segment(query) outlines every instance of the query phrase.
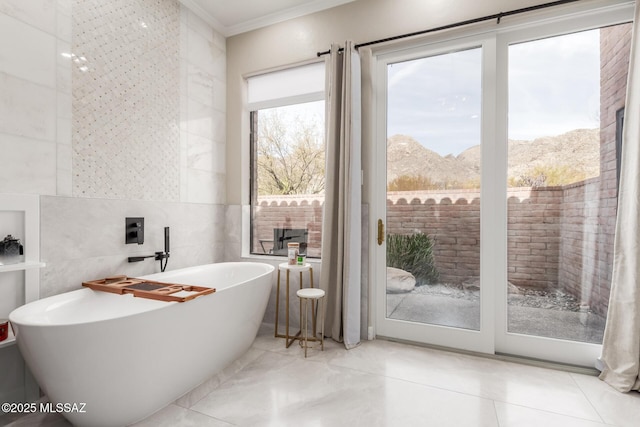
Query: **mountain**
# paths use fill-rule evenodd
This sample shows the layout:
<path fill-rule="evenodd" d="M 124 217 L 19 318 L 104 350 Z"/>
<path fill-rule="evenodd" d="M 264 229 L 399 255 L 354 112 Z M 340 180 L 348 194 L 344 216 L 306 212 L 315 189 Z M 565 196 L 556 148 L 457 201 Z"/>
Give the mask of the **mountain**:
<path fill-rule="evenodd" d="M 435 183 L 456 182 L 463 182 L 479 179 L 479 175 L 473 166 L 459 160 L 451 155 L 444 157 L 433 151 L 426 148 L 411 137 L 403 135 L 394 135 L 387 140 L 387 183 L 401 176 L 427 176 Z"/>
<path fill-rule="evenodd" d="M 532 141 L 508 140 L 508 176 L 516 180 L 531 173 L 532 169 L 536 167 L 547 168 L 566 168 L 583 171 L 586 177 L 599 176 L 600 164 L 600 129 L 577 129 L 558 136 L 541 137 Z M 461 183 L 478 181 L 480 173 L 480 145 L 471 147 L 457 156 L 449 155 L 443 157 L 431 150 L 427 149 L 410 136 L 402 135 L 394 135 L 387 140 L 387 182 L 391 182 L 396 178 L 403 175 L 414 176 L 426 176 L 436 183 L 452 182 L 456 181 Z"/>

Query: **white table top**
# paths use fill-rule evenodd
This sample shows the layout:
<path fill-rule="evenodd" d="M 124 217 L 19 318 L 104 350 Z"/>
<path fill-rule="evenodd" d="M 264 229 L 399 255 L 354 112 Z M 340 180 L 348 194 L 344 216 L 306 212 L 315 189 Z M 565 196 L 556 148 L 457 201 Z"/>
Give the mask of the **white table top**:
<path fill-rule="evenodd" d="M 287 270 L 295 272 L 300 272 L 309 271 L 311 268 L 311 264 L 307 263 L 303 265 L 290 265 L 286 262 L 279 264 L 279 270 Z"/>

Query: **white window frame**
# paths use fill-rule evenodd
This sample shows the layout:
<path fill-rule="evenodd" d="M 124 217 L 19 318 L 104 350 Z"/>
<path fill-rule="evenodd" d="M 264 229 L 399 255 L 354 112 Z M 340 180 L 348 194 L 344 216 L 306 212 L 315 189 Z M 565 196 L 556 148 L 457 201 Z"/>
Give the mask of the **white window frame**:
<path fill-rule="evenodd" d="M 251 181 L 252 177 L 251 164 L 251 112 L 263 109 L 280 107 L 317 101 L 326 100 L 326 61 L 321 58 L 288 65 L 258 72 L 251 73 L 244 76 L 245 97 L 243 113 L 242 128 L 243 141 L 241 154 L 242 162 L 242 217 L 241 258 L 247 258 L 265 260 L 271 259 L 280 261 L 284 258 L 279 256 L 256 254 L 251 253 L 251 241 L 252 231 L 251 212 L 252 208 L 251 201 Z M 263 79 L 268 82 L 272 78 L 289 76 L 289 72 L 302 67 L 313 67 L 318 68 L 311 72 L 317 77 L 321 71 L 324 78 L 322 85 L 314 86 L 314 90 L 305 93 L 281 96 L 273 96 L 269 99 L 250 102 L 250 79 Z M 308 262 L 320 262 L 321 258 L 307 258 Z M 324 90 L 317 90 L 322 86 Z"/>

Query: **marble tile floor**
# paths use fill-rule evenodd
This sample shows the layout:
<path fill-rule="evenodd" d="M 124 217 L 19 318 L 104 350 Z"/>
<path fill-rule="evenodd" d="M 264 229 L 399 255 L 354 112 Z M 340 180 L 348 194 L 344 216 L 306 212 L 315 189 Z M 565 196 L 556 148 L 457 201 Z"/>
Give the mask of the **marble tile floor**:
<path fill-rule="evenodd" d="M 240 359 L 222 373 L 152 416 L 138 423 L 137 427 L 164 426 L 389 426 L 497 426 L 504 427 L 539 426 L 552 427 L 637 426 L 640 418 L 640 393 L 620 394 L 595 376 L 538 367 L 488 358 L 449 352 L 383 340 L 365 341 L 357 348 L 347 351 L 339 344 L 327 339 L 324 353 L 314 348 L 305 360 L 302 349 L 296 343 L 286 350 L 283 339 L 274 339 L 272 325 L 264 325 L 251 349 Z M 10 426 L 69 426 L 60 416 L 35 414 L 13 422 Z"/>

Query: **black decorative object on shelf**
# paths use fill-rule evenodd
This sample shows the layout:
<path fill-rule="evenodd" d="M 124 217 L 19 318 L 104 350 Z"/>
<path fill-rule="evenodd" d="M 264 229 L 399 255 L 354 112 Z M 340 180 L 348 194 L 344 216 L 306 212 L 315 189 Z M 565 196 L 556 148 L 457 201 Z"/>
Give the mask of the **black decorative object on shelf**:
<path fill-rule="evenodd" d="M 7 235 L 4 240 L 0 241 L 0 264 L 8 264 L 17 263 L 22 261 L 22 257 L 24 253 L 24 248 L 19 239 L 15 238 L 11 235 Z"/>

